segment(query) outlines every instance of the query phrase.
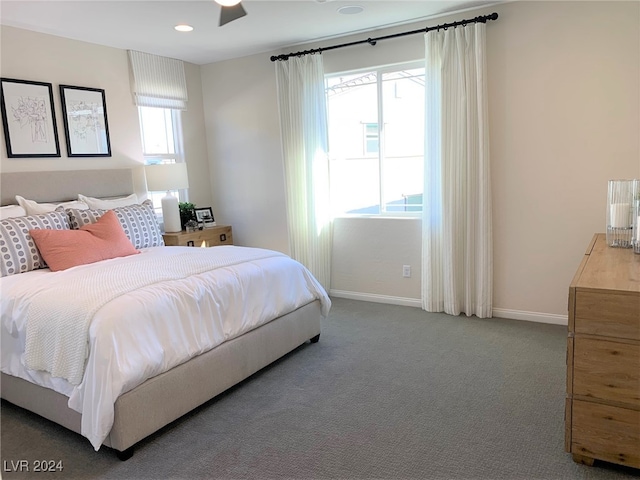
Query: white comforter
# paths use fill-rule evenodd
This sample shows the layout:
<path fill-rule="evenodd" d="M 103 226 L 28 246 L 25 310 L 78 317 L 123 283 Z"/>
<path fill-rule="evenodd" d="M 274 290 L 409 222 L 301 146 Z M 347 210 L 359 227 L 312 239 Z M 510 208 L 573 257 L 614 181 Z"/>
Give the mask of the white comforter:
<path fill-rule="evenodd" d="M 136 387 L 148 379 L 290 311 L 316 299 L 321 300 L 323 316 L 328 313 L 330 302 L 325 291 L 305 267 L 284 255 L 273 251 L 241 247 L 224 246 L 206 249 L 195 249 L 190 247 L 150 248 L 137 255 L 90 264 L 55 273 L 47 269 L 1 278 L 2 371 L 52 389 L 69 396 L 69 407 L 82 413 L 82 431 L 97 451 L 113 425 L 114 404 L 118 396 Z M 29 321 L 29 310 L 37 298 L 46 298 L 56 315 L 67 310 L 77 315 L 77 310 L 69 307 L 85 301 L 86 296 L 96 296 L 86 278 L 100 278 L 102 272 L 126 271 L 135 272 L 140 264 L 153 265 L 167 264 L 183 258 L 190 253 L 211 256 L 211 268 L 201 268 L 193 275 L 167 275 L 161 271 L 157 281 L 138 282 L 135 289 L 104 285 L 105 289 L 114 288 L 113 294 L 99 295 L 100 302 L 88 323 L 88 354 L 81 382 L 77 385 L 44 371 L 27 369 L 24 364 L 24 351 Z"/>

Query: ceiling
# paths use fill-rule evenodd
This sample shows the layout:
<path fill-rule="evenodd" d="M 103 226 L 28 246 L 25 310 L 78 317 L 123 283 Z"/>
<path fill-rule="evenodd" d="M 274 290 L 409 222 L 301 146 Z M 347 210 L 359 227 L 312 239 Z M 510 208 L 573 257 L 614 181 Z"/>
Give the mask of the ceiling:
<path fill-rule="evenodd" d="M 182 60 L 197 64 L 205 64 L 275 50 L 316 40 L 323 40 L 383 27 L 424 19 L 446 13 L 479 6 L 498 3 L 494 0 L 447 0 L 441 1 L 403 0 L 289 0 L 281 1 L 259 0 L 245 0 L 241 2 L 248 15 L 219 28 L 220 6 L 211 0 L 188 1 L 184 0 L 137 1 L 103 0 L 62 1 L 0 0 L 0 24 L 7 25 L 117 48 L 136 50 Z M 337 12 L 339 7 L 357 5 L 364 8 L 363 12 L 355 15 L 344 15 Z M 175 31 L 173 26 L 184 22 L 194 27 L 192 32 L 182 33 Z"/>

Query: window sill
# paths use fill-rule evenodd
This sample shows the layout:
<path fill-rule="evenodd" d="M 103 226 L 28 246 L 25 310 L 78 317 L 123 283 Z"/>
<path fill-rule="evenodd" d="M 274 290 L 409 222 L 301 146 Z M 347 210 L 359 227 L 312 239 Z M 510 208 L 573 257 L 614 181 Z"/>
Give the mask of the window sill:
<path fill-rule="evenodd" d="M 346 214 L 333 217 L 333 220 L 354 219 L 364 219 L 387 220 L 416 220 L 421 221 L 421 213 L 417 214 L 409 215 L 393 215 L 395 214 L 382 215 L 350 214 Z"/>

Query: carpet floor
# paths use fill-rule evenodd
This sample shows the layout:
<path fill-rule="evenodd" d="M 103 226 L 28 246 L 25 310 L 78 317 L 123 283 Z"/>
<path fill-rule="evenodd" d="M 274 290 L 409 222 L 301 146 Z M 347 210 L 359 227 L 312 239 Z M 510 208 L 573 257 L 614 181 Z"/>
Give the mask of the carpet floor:
<path fill-rule="evenodd" d="M 320 343 L 305 345 L 136 445 L 134 457 L 124 463 L 117 459 L 113 451 L 105 447 L 96 453 L 86 439 L 3 400 L 0 410 L 2 478 L 155 479 L 444 479 L 554 479 L 616 480 L 640 478 L 640 471 L 598 462 L 593 468 L 576 464 L 563 449 L 564 422 L 566 327 L 501 319 L 480 319 L 427 313 L 416 308 L 337 299 L 323 324 Z M 12 471 L 19 460 L 25 460 L 32 471 L 35 460 L 62 461 L 63 471 L 49 474 Z"/>

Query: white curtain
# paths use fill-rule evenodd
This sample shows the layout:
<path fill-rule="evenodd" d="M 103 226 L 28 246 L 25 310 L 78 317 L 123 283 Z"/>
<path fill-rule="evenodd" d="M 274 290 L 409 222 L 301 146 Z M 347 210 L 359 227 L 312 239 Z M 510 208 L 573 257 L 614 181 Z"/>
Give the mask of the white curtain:
<path fill-rule="evenodd" d="M 276 62 L 276 74 L 287 199 L 287 213 L 290 253 L 292 257 L 307 267 L 328 292 L 330 286 L 330 275 L 332 230 L 329 201 L 329 172 L 327 146 L 327 116 L 322 55 L 307 55 Z"/>
<path fill-rule="evenodd" d="M 132 76 L 132 90 L 134 98 L 134 103 L 138 106 L 165 108 L 180 110 L 186 110 L 188 99 L 184 63 L 180 60 L 129 50 L 128 53 Z"/>
<path fill-rule="evenodd" d="M 482 318 L 492 317 L 493 276 L 491 200 L 485 40 L 485 25 L 481 22 L 462 27 L 425 33 L 426 93 L 425 171 L 423 204 L 422 305 L 424 310 L 458 315 L 462 312 Z"/>

